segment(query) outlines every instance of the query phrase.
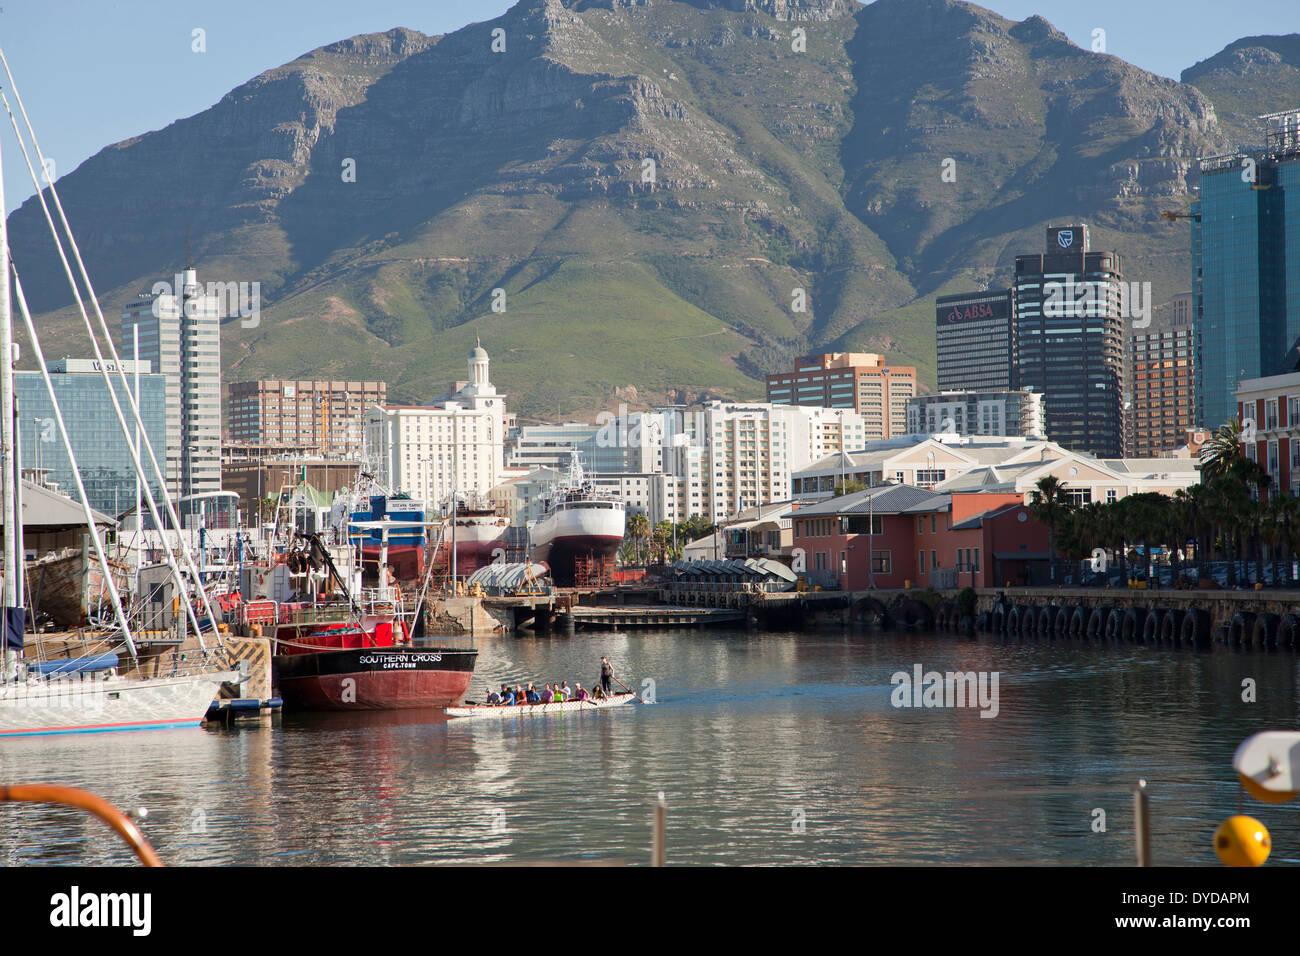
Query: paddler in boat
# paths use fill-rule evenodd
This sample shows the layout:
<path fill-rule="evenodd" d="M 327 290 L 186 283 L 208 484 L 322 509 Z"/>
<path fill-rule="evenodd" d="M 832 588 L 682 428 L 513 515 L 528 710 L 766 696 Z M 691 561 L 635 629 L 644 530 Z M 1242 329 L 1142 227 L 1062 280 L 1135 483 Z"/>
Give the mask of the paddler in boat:
<path fill-rule="evenodd" d="M 488 706 L 494 706 L 499 704 L 501 700 L 500 695 L 489 686 L 488 689 L 488 693 L 485 699 L 485 704 Z"/>
<path fill-rule="evenodd" d="M 598 684 L 592 688 L 591 697 L 594 700 L 599 700 L 606 699 L 607 696 L 604 692 L 601 686 Z"/>
<path fill-rule="evenodd" d="M 503 690 L 500 703 L 506 706 L 512 705 L 516 702 L 514 693 L 507 685 L 503 685 Z"/>
<path fill-rule="evenodd" d="M 574 694 L 574 699 L 578 701 L 586 701 L 590 696 L 586 690 L 584 690 L 580 682 L 576 684 L 576 690 Z"/>
<path fill-rule="evenodd" d="M 526 701 L 530 704 L 536 704 L 541 703 L 541 699 L 535 688 L 534 684 L 530 682 L 527 687 L 526 692 Z"/>
<path fill-rule="evenodd" d="M 547 683 L 544 689 L 540 695 L 540 703 L 550 703 L 554 700 L 554 696 L 551 683 Z"/>

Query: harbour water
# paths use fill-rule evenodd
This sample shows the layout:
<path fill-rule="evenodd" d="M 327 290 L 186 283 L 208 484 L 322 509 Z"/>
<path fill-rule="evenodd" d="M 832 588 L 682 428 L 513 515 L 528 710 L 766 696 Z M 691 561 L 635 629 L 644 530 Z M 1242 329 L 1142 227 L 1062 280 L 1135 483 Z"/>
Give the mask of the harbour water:
<path fill-rule="evenodd" d="M 17 739 L 0 742 L 0 780 L 84 786 L 125 809 L 146 808 L 143 830 L 168 864 L 306 865 L 649 861 L 651 800 L 664 790 L 668 806 L 667 860 L 670 864 L 1132 864 L 1132 789 L 1139 776 L 1150 783 L 1154 863 L 1217 865 L 1209 842 L 1214 826 L 1241 806 L 1273 832 L 1272 865 L 1300 861 L 1300 825 L 1289 805 L 1265 806 L 1241 796 L 1229 763 L 1236 745 L 1256 730 L 1294 728 L 1300 659 L 1287 652 L 1194 651 L 1127 644 L 844 630 L 789 634 L 687 630 L 484 639 L 471 696 L 481 699 L 487 682 L 593 681 L 605 653 L 621 678 L 656 702 L 588 713 L 497 721 L 449 721 L 428 713 L 286 715 L 273 726 Z M 5 864 L 130 862 L 128 850 L 99 823 L 73 810 L 0 805 L 0 858 Z M 998 672 L 997 716 L 981 718 L 979 708 L 897 708 L 891 704 L 892 674 L 926 670 Z M 1254 703 L 1242 700 L 1245 680 L 1254 681 Z"/>

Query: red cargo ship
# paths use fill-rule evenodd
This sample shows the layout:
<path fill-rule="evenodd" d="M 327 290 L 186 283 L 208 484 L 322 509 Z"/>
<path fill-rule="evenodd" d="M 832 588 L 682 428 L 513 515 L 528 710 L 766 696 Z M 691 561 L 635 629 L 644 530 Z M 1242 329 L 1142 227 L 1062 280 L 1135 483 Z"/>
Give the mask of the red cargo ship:
<path fill-rule="evenodd" d="M 476 649 L 440 647 L 414 647 L 404 620 L 397 618 L 359 625 L 342 623 L 326 625 L 279 647 L 273 663 L 280 696 L 288 707 L 315 710 L 392 710 L 442 707 L 459 704 L 469 687 L 477 655 Z"/>

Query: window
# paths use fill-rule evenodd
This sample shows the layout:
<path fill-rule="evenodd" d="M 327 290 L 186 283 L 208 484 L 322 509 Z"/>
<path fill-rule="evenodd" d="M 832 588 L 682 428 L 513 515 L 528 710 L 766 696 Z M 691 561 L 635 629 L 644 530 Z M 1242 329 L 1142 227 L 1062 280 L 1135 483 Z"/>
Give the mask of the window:
<path fill-rule="evenodd" d="M 926 573 L 926 554 L 924 550 L 920 550 L 918 553 L 918 573 L 922 574 Z"/>
<path fill-rule="evenodd" d="M 892 551 L 875 551 L 872 556 L 872 571 L 876 573 L 892 573 Z"/>
<path fill-rule="evenodd" d="M 923 516 L 918 516 L 917 521 L 917 534 L 924 534 L 924 520 Z"/>
<path fill-rule="evenodd" d="M 1115 503 L 1118 499 L 1118 494 L 1116 489 L 1106 489 L 1106 503 Z"/>
<path fill-rule="evenodd" d="M 1279 462 L 1278 441 L 1269 441 L 1267 444 L 1267 471 L 1272 475 L 1278 475 Z"/>
<path fill-rule="evenodd" d="M 1065 488 L 1067 498 L 1073 506 L 1081 506 L 1091 502 L 1091 488 Z"/>
<path fill-rule="evenodd" d="M 936 520 L 937 516 L 931 514 L 930 521 L 930 530 L 932 534 L 936 532 Z"/>
<path fill-rule="evenodd" d="M 1272 429 L 1277 428 L 1278 424 L 1279 399 L 1270 399 L 1265 402 L 1265 429 Z"/>
<path fill-rule="evenodd" d="M 932 570 L 939 568 L 939 563 L 937 557 L 937 550 L 931 550 L 930 554 L 931 566 Z"/>

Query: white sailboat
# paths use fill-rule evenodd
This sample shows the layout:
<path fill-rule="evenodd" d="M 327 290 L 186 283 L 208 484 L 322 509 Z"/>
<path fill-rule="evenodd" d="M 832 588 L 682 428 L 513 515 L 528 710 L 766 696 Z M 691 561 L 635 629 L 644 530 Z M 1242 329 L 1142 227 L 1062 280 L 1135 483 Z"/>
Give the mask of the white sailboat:
<path fill-rule="evenodd" d="M 0 737 L 189 726 L 198 726 L 223 682 L 239 683 L 240 671 L 217 668 L 220 655 L 207 648 L 189 599 L 182 600 L 202 647 L 192 660 L 177 659 L 168 666 L 154 660 L 152 676 L 140 676 L 140 659 L 89 503 L 68 433 L 9 251 L 6 222 L 0 216 L 0 497 L 3 504 L 3 612 L 0 616 Z M 86 523 L 112 600 L 121 644 L 136 673 L 119 673 L 120 656 L 115 653 L 31 664 L 23 658 L 25 622 L 20 464 L 17 452 L 13 369 L 15 358 L 10 276 L 14 279 L 13 294 L 19 306 L 73 472 Z M 96 339 L 43 192 L 7 97 L 0 90 L 0 100 L 10 118 L 84 320 L 138 474 L 144 473 L 140 452 L 146 451 L 164 490 L 164 503 L 175 527 L 179 526 L 154 454 L 142 430 L 133 435 L 109 381 L 106 362 Z M 53 184 L 48 189 L 120 377 L 126 382 L 112 340 Z M 42 169 L 45 164 L 1 50 L 0 57 Z M 148 482 L 141 482 L 155 520 L 162 524 Z M 129 388 L 123 389 L 139 427 L 139 410 Z M 210 621 L 216 620 L 202 586 L 198 589 Z M 168 547 L 168 563 L 180 583 L 180 569 Z M 185 557 L 195 581 L 201 581 L 186 550 Z M 0 179 L 0 206 L 3 210 L 3 187 Z"/>

